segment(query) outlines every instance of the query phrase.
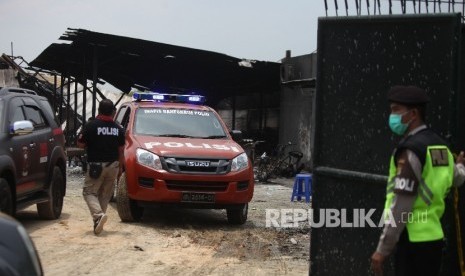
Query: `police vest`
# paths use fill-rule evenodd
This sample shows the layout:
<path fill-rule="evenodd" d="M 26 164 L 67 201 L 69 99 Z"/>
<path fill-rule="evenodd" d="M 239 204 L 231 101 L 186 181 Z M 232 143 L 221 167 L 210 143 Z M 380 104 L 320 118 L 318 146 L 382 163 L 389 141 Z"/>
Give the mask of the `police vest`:
<path fill-rule="evenodd" d="M 405 221 L 410 242 L 422 242 L 438 240 L 443 238 L 444 236 L 440 220 L 444 212 L 445 206 L 445 198 L 453 182 L 454 162 L 453 156 L 443 140 L 439 136 L 429 129 L 425 129 L 409 137 L 396 148 L 390 162 L 390 165 L 385 207 L 386 212 L 390 209 L 394 195 L 394 178 L 397 174 L 396 163 L 396 153 L 398 153 L 403 149 L 408 149 L 414 152 L 419 159 L 422 165 L 422 174 L 417 192 L 417 196 L 413 206 L 412 214 L 401 217 Z"/>

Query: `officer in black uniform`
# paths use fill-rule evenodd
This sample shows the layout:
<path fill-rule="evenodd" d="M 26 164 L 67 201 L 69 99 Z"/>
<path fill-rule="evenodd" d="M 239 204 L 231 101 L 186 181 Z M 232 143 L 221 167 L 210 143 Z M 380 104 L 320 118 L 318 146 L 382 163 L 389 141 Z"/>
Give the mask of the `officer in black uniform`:
<path fill-rule="evenodd" d="M 86 148 L 88 161 L 88 167 L 84 182 L 83 195 L 88 206 L 94 222 L 94 232 L 96 235 L 100 234 L 107 219 L 106 210 L 112 195 L 116 178 L 121 175 L 124 159 L 124 155 L 123 151 L 125 140 L 124 129 L 113 121 L 113 117 L 115 110 L 112 100 L 105 99 L 100 102 L 98 110 L 98 115 L 94 120 L 90 121 L 85 125 L 81 134 L 78 138 L 78 147 Z"/>
<path fill-rule="evenodd" d="M 425 125 L 425 111 L 429 98 L 423 89 L 413 86 L 395 86 L 389 91 L 388 96 L 391 112 L 389 119 L 389 126 L 394 133 L 402 137 L 391 158 L 388 183 L 386 191 L 385 211 L 389 216 L 375 252 L 372 256 L 372 268 L 376 275 L 383 275 L 383 263 L 388 256 L 395 251 L 395 267 L 396 275 L 438 275 L 440 269 L 444 235 L 440 220 L 443 214 L 445 206 L 445 198 L 451 186 L 460 186 L 463 182 L 465 177 L 464 156 L 463 152 L 457 157 L 456 164 L 446 142 Z"/>

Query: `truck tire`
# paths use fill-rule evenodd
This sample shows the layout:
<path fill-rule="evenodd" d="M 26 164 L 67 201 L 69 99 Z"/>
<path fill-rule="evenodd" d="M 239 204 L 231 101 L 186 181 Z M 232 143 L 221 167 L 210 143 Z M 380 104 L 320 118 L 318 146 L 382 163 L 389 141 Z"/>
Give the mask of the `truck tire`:
<path fill-rule="evenodd" d="M 14 216 L 14 210 L 12 193 L 7 181 L 3 178 L 0 178 L 0 212 L 6 213 L 7 214 L 11 216 Z"/>
<path fill-rule="evenodd" d="M 61 171 L 59 167 L 55 166 L 53 169 L 51 180 L 48 193 L 48 197 L 49 197 L 47 202 L 39 203 L 37 205 L 37 209 L 39 217 L 43 219 L 51 220 L 58 219 L 61 215 L 63 206 L 64 192 L 65 185 L 63 176 Z"/>
<path fill-rule="evenodd" d="M 119 182 L 117 186 L 117 191 L 116 193 L 117 197 L 116 204 L 118 213 L 122 222 L 135 222 L 139 221 L 142 217 L 144 209 L 138 206 L 136 201 L 133 200 L 128 197 L 127 186 L 127 181 L 124 172 L 120 178 Z"/>
<path fill-rule="evenodd" d="M 242 204 L 238 206 L 240 208 L 236 208 L 226 209 L 227 213 L 228 223 L 234 225 L 240 225 L 244 224 L 247 220 L 248 210 L 248 204 L 246 203 L 247 204 Z"/>

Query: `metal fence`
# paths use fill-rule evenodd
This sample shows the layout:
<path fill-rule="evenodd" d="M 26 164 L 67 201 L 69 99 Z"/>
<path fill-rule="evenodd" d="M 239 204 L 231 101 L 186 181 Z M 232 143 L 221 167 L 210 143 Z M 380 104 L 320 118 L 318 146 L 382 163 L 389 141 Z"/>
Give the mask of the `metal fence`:
<path fill-rule="evenodd" d="M 409 14 L 447 13 L 462 13 L 462 23 L 465 19 L 464 15 L 465 13 L 465 1 L 445 0 L 324 0 L 326 16 L 334 15 L 338 16 L 343 15 L 347 16 L 352 15 L 376 15 Z"/>

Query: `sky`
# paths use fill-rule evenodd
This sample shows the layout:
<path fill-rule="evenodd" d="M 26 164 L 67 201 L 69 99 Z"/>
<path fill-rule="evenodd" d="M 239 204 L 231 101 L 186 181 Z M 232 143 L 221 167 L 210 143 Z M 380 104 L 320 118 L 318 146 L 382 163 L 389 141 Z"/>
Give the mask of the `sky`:
<path fill-rule="evenodd" d="M 26 0 L 0 0 L 0 53 L 11 54 L 11 42 L 13 42 L 13 55 L 22 56 L 29 62 L 35 58 L 52 43 L 64 43 L 57 39 L 70 27 L 176 45 L 217 52 L 240 58 L 268 61 L 280 61 L 285 55 L 286 50 L 291 50 L 292 56 L 308 54 L 316 50 L 318 16 L 325 16 L 324 1 L 319 0 L 196 0 Z"/>

